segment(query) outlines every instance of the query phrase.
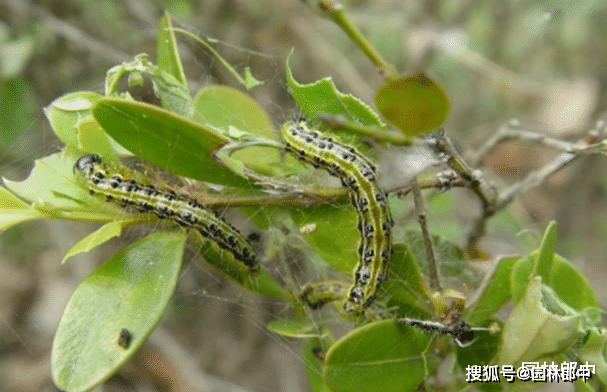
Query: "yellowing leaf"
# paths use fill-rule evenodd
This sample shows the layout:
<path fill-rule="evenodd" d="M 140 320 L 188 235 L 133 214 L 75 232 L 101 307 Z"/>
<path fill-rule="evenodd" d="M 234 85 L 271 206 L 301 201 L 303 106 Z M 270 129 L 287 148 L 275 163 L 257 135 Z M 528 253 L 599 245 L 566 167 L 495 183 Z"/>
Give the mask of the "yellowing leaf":
<path fill-rule="evenodd" d="M 424 74 L 420 73 L 414 76 L 391 78 L 387 78 L 382 86 L 377 89 L 375 97 L 376 106 L 383 116 L 407 136 L 413 136 L 429 132 L 441 125 L 444 121 L 449 111 L 449 99 L 441 86 Z"/>

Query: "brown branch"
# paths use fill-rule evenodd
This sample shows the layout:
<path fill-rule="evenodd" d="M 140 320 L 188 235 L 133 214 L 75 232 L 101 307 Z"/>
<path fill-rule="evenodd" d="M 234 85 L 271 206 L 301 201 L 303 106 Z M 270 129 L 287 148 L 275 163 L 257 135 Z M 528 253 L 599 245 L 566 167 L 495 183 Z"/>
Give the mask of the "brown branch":
<path fill-rule="evenodd" d="M 434 146 L 437 153 L 448 156 L 447 163 L 479 198 L 481 202 L 482 212 L 473 224 L 466 241 L 466 248 L 472 257 L 476 257 L 482 253 L 478 249 L 478 242 L 485 232 L 486 225 L 489 218 L 512 202 L 515 197 L 543 184 L 554 174 L 581 156 L 596 154 L 607 155 L 607 130 L 603 122 L 599 122 L 594 129 L 589 130 L 583 137 L 574 142 L 570 142 L 538 133 L 520 129 L 516 123 L 503 127 L 476 152 L 468 155 L 470 163 L 457 152 L 449 138 L 445 136 L 443 132 L 439 132 L 434 135 Z M 500 191 L 482 175 L 481 170 L 474 170 L 473 166 L 480 164 L 486 155 L 493 151 L 498 144 L 507 140 L 530 141 L 562 151 L 559 156 L 539 169 L 530 173 L 521 181 L 504 190 Z"/>
<path fill-rule="evenodd" d="M 427 213 L 423 197 L 422 198 L 420 187 L 416 177 L 411 182 L 414 201 L 415 211 L 420 225 L 425 246 L 426 254 L 428 265 L 430 281 L 430 286 L 434 292 L 438 292 L 442 291 L 438 274 L 436 260 L 431 235 L 428 228 L 427 221 Z"/>

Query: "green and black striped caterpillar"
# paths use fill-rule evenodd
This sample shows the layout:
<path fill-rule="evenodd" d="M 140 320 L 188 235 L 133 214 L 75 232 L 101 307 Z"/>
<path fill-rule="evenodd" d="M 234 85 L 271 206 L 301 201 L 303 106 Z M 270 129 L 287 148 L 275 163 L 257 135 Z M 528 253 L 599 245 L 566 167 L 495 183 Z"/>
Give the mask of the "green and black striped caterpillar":
<path fill-rule="evenodd" d="M 178 195 L 174 191 L 157 187 L 151 184 L 145 184 L 132 179 L 123 178 L 123 174 L 115 167 L 104 162 L 100 155 L 90 154 L 79 157 L 74 166 L 74 171 L 79 173 L 85 178 L 87 187 L 92 194 L 99 194 L 105 196 L 106 200 L 118 203 L 121 207 L 125 208 L 130 206 L 141 212 L 153 212 L 158 218 L 171 220 L 186 228 L 193 228 L 199 231 L 203 236 L 212 240 L 221 248 L 229 251 L 235 259 L 243 263 L 251 273 L 259 269 L 255 254 L 251 246 L 236 228 L 217 216 L 194 199 L 183 195 Z"/>
<path fill-rule="evenodd" d="M 339 143 L 330 138 L 321 136 L 319 132 L 310 130 L 304 121 L 288 122 L 280 129 L 287 151 L 296 155 L 299 159 L 311 164 L 315 167 L 324 169 L 341 180 L 342 184 L 350 190 L 351 200 L 359 215 L 358 227 L 361 237 L 358 249 L 359 261 L 354 270 L 354 282 L 348 292 L 344 308 L 349 313 L 360 313 L 374 301 L 378 289 L 387 276 L 387 270 L 391 254 L 391 229 L 393 225 L 386 193 L 378 186 L 376 168 L 372 163 L 353 148 Z"/>

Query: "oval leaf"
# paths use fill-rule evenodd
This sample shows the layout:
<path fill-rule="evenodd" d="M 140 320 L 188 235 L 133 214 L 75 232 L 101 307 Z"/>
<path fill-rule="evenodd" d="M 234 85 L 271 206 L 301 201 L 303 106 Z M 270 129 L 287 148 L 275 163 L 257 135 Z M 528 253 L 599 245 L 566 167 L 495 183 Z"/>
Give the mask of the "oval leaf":
<path fill-rule="evenodd" d="M 118 208 L 105 203 L 98 198 L 91 196 L 88 190 L 78 182 L 73 172 L 73 167 L 77 157 L 72 153 L 57 153 L 35 161 L 35 166 L 28 178 L 20 182 L 4 180 L 5 186 L 21 198 L 32 203 L 43 203 L 54 208 L 71 211 L 86 211 L 102 220 L 111 220 L 115 215 L 110 214 L 106 218 L 105 213 L 119 210 Z M 85 220 L 84 216 L 79 214 L 78 219 Z"/>
<path fill-rule="evenodd" d="M 231 171 L 220 163 L 213 159 L 213 153 L 231 141 L 213 129 L 192 122 L 184 118 L 152 105 L 120 99 L 106 98 L 99 101 L 93 109 L 93 115 L 106 131 L 110 135 L 123 146 L 141 158 L 173 173 L 204 181 L 233 186 L 244 186 L 248 184 L 247 180 Z"/>
<path fill-rule="evenodd" d="M 252 98 L 238 90 L 228 86 L 212 85 L 200 90 L 194 99 L 194 120 L 203 124 L 207 124 L 222 130 L 227 134 L 236 129 L 247 135 L 247 133 L 264 136 L 269 139 L 275 139 L 276 136 L 272 122 L 266 111 Z M 280 152 L 274 147 L 252 146 L 242 150 L 235 151 L 232 156 L 258 172 L 268 175 L 278 175 L 273 171 L 280 168 Z"/>
<path fill-rule="evenodd" d="M 326 382 L 333 392 L 374 392 L 402 392 L 412 390 L 426 379 L 427 375 L 436 365 L 434 358 L 427 354 L 429 337 L 413 328 L 399 324 L 393 320 L 384 320 L 363 326 L 346 335 L 333 345 L 327 354 L 325 363 L 324 376 Z"/>
<path fill-rule="evenodd" d="M 429 132 L 438 127 L 444 122 L 449 111 L 449 99 L 441 86 L 424 74 L 422 73 L 414 76 L 387 78 L 377 90 L 375 96 L 375 103 L 379 111 L 386 119 L 403 132 L 406 136 L 410 137 Z"/>
<path fill-rule="evenodd" d="M 53 380 L 59 388 L 73 392 L 89 390 L 106 380 L 134 355 L 158 323 L 175 289 L 181 267 L 182 256 L 186 237 L 184 232 L 169 232 L 163 231 L 152 234 L 125 248 L 104 263 L 88 277 L 79 284 L 69 301 L 60 321 L 53 343 L 51 362 Z"/>

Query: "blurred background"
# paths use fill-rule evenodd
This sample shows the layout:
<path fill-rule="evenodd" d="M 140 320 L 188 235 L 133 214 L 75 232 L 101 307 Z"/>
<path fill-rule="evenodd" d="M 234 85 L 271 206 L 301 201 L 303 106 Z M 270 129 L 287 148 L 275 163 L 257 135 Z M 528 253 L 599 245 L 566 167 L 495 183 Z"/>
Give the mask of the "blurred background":
<path fill-rule="evenodd" d="M 154 59 L 156 26 L 165 9 L 188 30 L 217 40 L 216 49 L 236 67 L 250 66 L 255 77 L 266 83 L 250 93 L 273 117 L 276 127 L 296 113 L 284 81 L 284 60 L 290 48 L 296 49 L 291 65 L 299 82 L 309 82 L 331 75 L 339 88 L 370 103 L 381 77 L 355 45 L 331 22 L 300 0 L 129 0 L 0 0 L 0 175 L 13 180 L 25 178 L 37 158 L 62 149 L 43 116 L 43 108 L 64 93 L 81 90 L 102 91 L 106 70 L 145 51 Z M 574 140 L 604 118 L 607 105 L 607 3 L 592 0 L 560 1 L 487 0 L 483 1 L 343 0 L 348 13 L 384 57 L 403 73 L 427 72 L 448 91 L 453 109 L 445 126 L 461 152 L 473 150 L 505 124 L 515 122 L 525 129 Z M 244 293 L 200 263 L 190 263 L 185 269 L 171 310 L 138 355 L 98 391 L 306 391 L 305 366 L 298 345 L 266 333 L 263 324 L 287 309 L 282 305 Z M 0 391 L 53 391 L 49 361 L 52 338 L 63 307 L 77 283 L 129 238 L 116 241 L 60 266 L 63 254 L 93 226 L 46 221 L 23 224 L 0 235 Z M 507 210 L 491 221 L 481 246 L 493 254 L 503 251 L 527 251 L 535 247 L 547 222 L 554 219 L 559 223 L 558 252 L 574 262 L 585 273 L 603 304 L 607 298 L 607 268 L 604 255 L 607 251 L 606 160 L 600 157 L 583 158 L 549 179 L 548 183 L 518 198 Z M 512 141 L 501 145 L 485 162 L 488 173 L 499 186 L 515 182 L 552 159 L 556 152 Z M 470 192 L 458 191 L 430 209 L 431 229 L 462 245 L 466 225 L 479 212 L 473 202 L 469 209 Z M 192 45 L 182 45 L 181 53 L 192 92 L 211 83 L 238 86 L 209 53 Z"/>

